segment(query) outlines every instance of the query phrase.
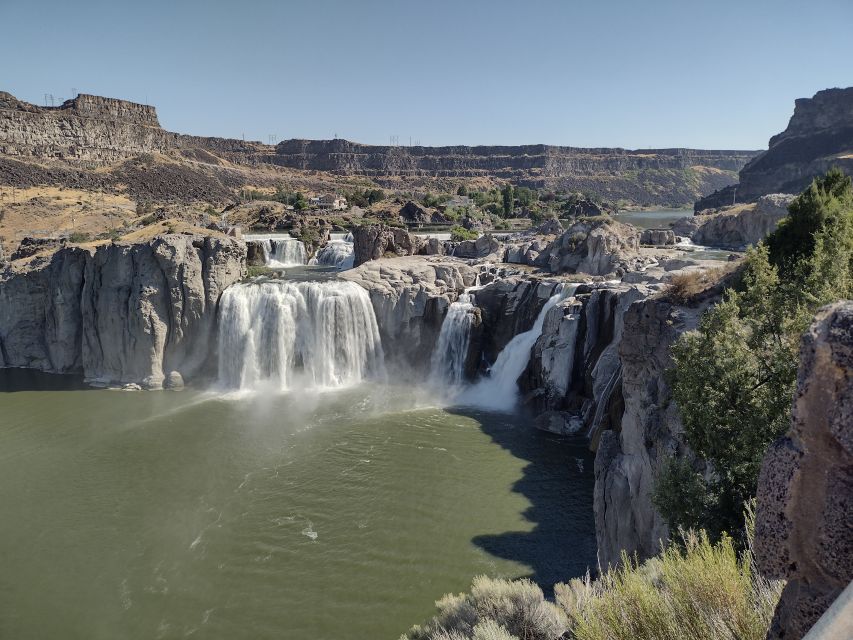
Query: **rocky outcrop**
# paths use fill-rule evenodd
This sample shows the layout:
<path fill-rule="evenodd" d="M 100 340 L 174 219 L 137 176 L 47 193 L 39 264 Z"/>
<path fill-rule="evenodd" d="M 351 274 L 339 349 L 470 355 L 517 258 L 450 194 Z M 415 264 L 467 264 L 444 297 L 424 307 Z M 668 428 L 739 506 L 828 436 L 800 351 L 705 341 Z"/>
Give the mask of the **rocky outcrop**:
<path fill-rule="evenodd" d="M 380 225 L 367 225 L 358 227 L 353 231 L 354 245 L 354 265 L 358 266 L 366 262 L 382 258 L 389 254 L 401 256 L 418 254 L 425 241 L 402 228 Z"/>
<path fill-rule="evenodd" d="M 753 202 L 763 195 L 774 193 L 800 193 L 807 187 L 813 178 L 824 173 L 832 166 L 840 166 L 847 174 L 853 174 L 853 87 L 842 89 L 829 89 L 818 92 L 811 98 L 796 99 L 794 113 L 785 131 L 771 138 L 768 150 L 754 158 L 739 171 L 739 184 L 722 189 L 696 201 L 694 211 L 731 205 L 733 202 L 742 203 Z"/>
<path fill-rule="evenodd" d="M 215 341 L 216 308 L 222 290 L 245 274 L 245 245 L 227 238 L 184 235 L 164 235 L 147 242 L 106 244 L 90 249 L 68 247 L 16 266 L 0 276 L 0 366 L 33 368 L 56 373 L 81 373 L 91 382 L 99 385 L 138 384 L 147 388 L 159 388 L 167 378 L 175 385 L 178 379 L 190 379 L 201 370 Z"/>
<path fill-rule="evenodd" d="M 618 564 L 623 550 L 642 559 L 655 555 L 660 550 L 660 541 L 668 538 L 667 526 L 650 501 L 655 478 L 664 460 L 673 455 L 689 455 L 680 437 L 683 429 L 663 372 L 671 366 L 670 347 L 680 334 L 697 326 L 702 309 L 687 309 L 676 307 L 660 299 L 646 298 L 632 303 L 624 312 L 622 334 L 618 349 L 621 366 L 621 393 L 624 409 L 620 421 L 601 434 L 596 453 L 594 503 L 599 559 L 603 567 Z"/>
<path fill-rule="evenodd" d="M 404 222 L 411 223 L 443 223 L 447 222 L 447 218 L 437 210 L 426 208 L 410 200 L 405 203 L 401 208 L 399 212 L 399 216 Z"/>
<path fill-rule="evenodd" d="M 693 242 L 700 245 L 730 248 L 740 248 L 758 243 L 777 227 L 779 222 L 788 215 L 788 207 L 795 196 L 787 194 L 772 194 L 759 197 L 754 204 L 737 206 L 707 215 L 697 215 L 676 222 L 673 229 L 676 233 L 690 237 Z"/>
<path fill-rule="evenodd" d="M 451 258 L 431 257 L 401 257 L 399 258 L 374 260 L 340 274 L 340 278 L 357 283 L 368 291 L 380 331 L 387 364 L 403 373 L 414 370 L 420 374 L 425 372 L 448 306 L 467 288 L 474 285 L 479 271 L 462 261 Z"/>
<path fill-rule="evenodd" d="M 467 240 L 449 244 L 449 253 L 455 257 L 468 259 L 485 258 L 491 258 L 492 261 L 499 261 L 503 255 L 502 247 L 501 243 L 490 234 L 485 234 L 474 240 Z"/>
<path fill-rule="evenodd" d="M 560 236 L 553 241 L 535 260 L 535 265 L 554 273 L 582 273 L 594 276 L 599 275 L 619 274 L 639 268 L 644 262 L 639 253 L 640 231 L 634 227 L 620 223 L 608 218 L 601 218 L 592 220 L 581 220 L 574 223 Z"/>
<path fill-rule="evenodd" d="M 640 243 L 644 245 L 661 246 L 670 246 L 676 244 L 676 239 L 674 231 L 670 229 L 646 229 L 642 231 L 640 238 Z"/>
<path fill-rule="evenodd" d="M 846 301 L 822 309 L 801 342 L 800 361 L 791 428 L 785 436 L 774 443 L 765 455 L 759 480 L 755 543 L 755 554 L 760 571 L 769 578 L 787 580 L 768 638 L 797 640 L 804 635 L 853 578 L 853 528 L 850 523 L 853 512 L 853 302 Z"/>
<path fill-rule="evenodd" d="M 541 336 L 536 341 L 526 370 L 519 382 L 524 395 L 524 402 L 539 412 L 548 412 L 546 429 L 563 433 L 582 433 L 596 440 L 599 431 L 615 428 L 621 420 L 621 363 L 618 350 L 622 335 L 625 312 L 634 301 L 646 297 L 649 292 L 646 287 L 623 285 L 584 285 L 576 286 L 574 293 L 555 305 L 546 315 Z"/>

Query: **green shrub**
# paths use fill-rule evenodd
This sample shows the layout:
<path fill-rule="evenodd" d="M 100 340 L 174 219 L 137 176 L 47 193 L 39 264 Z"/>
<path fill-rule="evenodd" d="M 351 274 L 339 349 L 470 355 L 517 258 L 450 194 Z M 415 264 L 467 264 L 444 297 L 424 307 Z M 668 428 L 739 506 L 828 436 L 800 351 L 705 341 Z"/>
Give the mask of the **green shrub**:
<path fill-rule="evenodd" d="M 68 238 L 69 242 L 77 244 L 89 242 L 92 239 L 89 233 L 75 231 L 70 234 Z"/>
<path fill-rule="evenodd" d="M 451 229 L 451 240 L 455 241 L 476 240 L 479 236 L 477 231 L 467 229 L 459 225 L 454 225 Z"/>
<path fill-rule="evenodd" d="M 763 640 L 769 628 L 783 584 L 762 579 L 755 569 L 751 545 L 754 517 L 750 506 L 747 511 L 746 536 L 749 544 L 740 555 L 731 539 L 725 536 L 714 545 L 705 533 L 683 533 L 680 544 L 668 546 L 660 555 L 641 564 L 623 554 L 621 568 L 611 569 L 594 582 L 588 576 L 555 586 L 556 605 L 546 601 L 540 588 L 528 580 L 508 581 L 479 576 L 475 577 L 470 594 L 447 595 L 435 603 L 439 613 L 422 626 L 414 627 L 400 640 L 555 640 L 562 637 L 580 640 Z"/>

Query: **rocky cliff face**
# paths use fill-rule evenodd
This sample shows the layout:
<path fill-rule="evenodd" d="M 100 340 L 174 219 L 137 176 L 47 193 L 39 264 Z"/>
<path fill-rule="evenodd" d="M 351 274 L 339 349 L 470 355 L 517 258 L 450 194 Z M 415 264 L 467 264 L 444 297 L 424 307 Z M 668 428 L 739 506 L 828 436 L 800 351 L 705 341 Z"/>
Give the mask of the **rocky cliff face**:
<path fill-rule="evenodd" d="M 853 578 L 853 441 L 853 302 L 847 301 L 823 309 L 802 339 L 797 387 L 794 400 L 792 425 L 788 433 L 772 445 L 765 456 L 759 480 L 755 548 L 759 569 L 769 578 L 787 580 L 768 638 L 797 640 L 805 634 Z"/>
<path fill-rule="evenodd" d="M 556 274 L 563 273 L 581 273 L 593 276 L 604 276 L 612 274 L 622 275 L 626 272 L 642 268 L 646 261 L 639 254 L 640 232 L 636 227 L 623 224 L 608 218 L 579 220 L 573 224 L 561 235 L 556 238 L 534 258 L 533 264 Z"/>
<path fill-rule="evenodd" d="M 621 363 L 621 391 L 624 410 L 618 423 L 614 421 L 612 429 L 601 433 L 595 460 L 595 488 L 594 503 L 599 556 L 602 566 L 618 564 L 621 551 L 638 554 L 641 559 L 655 555 L 669 534 L 666 525 L 652 504 L 651 494 L 655 479 L 663 461 L 671 455 L 688 455 L 680 435 L 683 429 L 663 373 L 671 366 L 670 347 L 680 334 L 697 326 L 701 309 L 684 309 L 659 299 L 650 298 L 634 301 L 625 311 L 618 352 Z"/>
<path fill-rule="evenodd" d="M 102 245 L 92 249 L 69 247 L 6 271 L 0 278 L 0 366 L 33 368 L 56 373 L 79 372 L 96 385 L 135 383 L 148 388 L 159 388 L 171 372 L 173 381 L 198 374 L 207 358 L 215 335 L 216 310 L 220 292 L 245 274 L 245 245 L 231 239 L 167 234 L 144 243 Z"/>
<path fill-rule="evenodd" d="M 278 144 L 272 162 L 291 168 L 326 171 L 349 175 L 365 175 L 377 178 L 401 176 L 458 177 L 493 177 L 531 186 L 595 192 L 612 199 L 623 197 L 639 202 L 682 202 L 697 187 L 688 186 L 687 175 L 695 179 L 700 193 L 730 184 L 734 173 L 757 152 L 750 151 L 710 151 L 686 149 L 629 150 L 614 148 L 579 148 L 542 145 L 466 147 L 374 146 L 337 139 L 333 140 L 287 140 Z M 629 179 L 628 173 L 638 173 L 641 178 Z"/>
<path fill-rule="evenodd" d="M 853 87 L 842 89 L 828 89 L 817 93 L 811 98 L 796 99 L 794 113 L 785 131 L 771 138 L 768 150 L 750 161 L 739 172 L 739 184 L 725 188 L 697 201 L 693 207 L 698 211 L 730 205 L 734 202 L 753 202 L 760 196 L 773 193 L 798 193 L 804 190 L 815 176 L 823 174 L 832 166 L 839 166 L 849 174 L 853 172 Z"/>
<path fill-rule="evenodd" d="M 794 199 L 794 195 L 784 194 L 768 194 L 760 197 L 755 203 L 733 207 L 716 213 L 688 217 L 678 221 L 672 227 L 676 234 L 689 237 L 696 244 L 715 247 L 738 248 L 757 244 L 776 228 L 781 220 L 789 214 L 787 208 Z"/>

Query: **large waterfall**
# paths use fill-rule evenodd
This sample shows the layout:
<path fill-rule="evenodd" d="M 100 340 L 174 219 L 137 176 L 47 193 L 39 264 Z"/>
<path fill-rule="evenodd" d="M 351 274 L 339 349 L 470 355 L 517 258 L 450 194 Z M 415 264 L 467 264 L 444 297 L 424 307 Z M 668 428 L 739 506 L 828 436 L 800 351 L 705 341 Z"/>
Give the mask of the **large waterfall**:
<path fill-rule="evenodd" d="M 376 319 L 367 292 L 355 283 L 335 281 L 310 282 L 266 281 L 232 285 L 223 293 L 220 305 L 219 332 L 219 382 L 226 388 L 247 390 L 266 386 L 276 389 L 339 387 L 357 383 L 367 378 L 384 376 L 384 358 Z"/>
<path fill-rule="evenodd" d="M 452 303 L 442 324 L 437 344 L 432 354 L 430 380 L 431 384 L 434 388 L 451 390 L 458 389 L 464 380 L 464 372 L 469 343 L 472 324 L 472 314 L 474 307 L 472 295 L 468 293 L 464 293 L 459 296 L 458 300 Z"/>
<path fill-rule="evenodd" d="M 339 271 L 353 268 L 354 258 L 354 246 L 352 233 L 347 234 L 332 234 L 329 241 L 317 253 L 315 257 L 311 259 L 310 264 L 322 266 L 335 266 Z"/>
<path fill-rule="evenodd" d="M 262 235 L 247 235 L 243 237 L 248 241 L 253 241 L 259 244 L 263 253 L 265 265 L 272 267 L 285 267 L 302 265 L 306 264 L 307 253 L 303 242 L 286 234 Z"/>
<path fill-rule="evenodd" d="M 533 346 L 542 333 L 545 317 L 550 309 L 554 307 L 559 301 L 573 294 L 578 285 L 573 285 L 562 288 L 547 301 L 538 315 L 532 328 L 513 337 L 500 353 L 490 371 L 490 375 L 463 391 L 457 398 L 458 404 L 475 406 L 495 410 L 509 411 L 516 407 L 519 395 L 517 381 L 529 362 Z"/>

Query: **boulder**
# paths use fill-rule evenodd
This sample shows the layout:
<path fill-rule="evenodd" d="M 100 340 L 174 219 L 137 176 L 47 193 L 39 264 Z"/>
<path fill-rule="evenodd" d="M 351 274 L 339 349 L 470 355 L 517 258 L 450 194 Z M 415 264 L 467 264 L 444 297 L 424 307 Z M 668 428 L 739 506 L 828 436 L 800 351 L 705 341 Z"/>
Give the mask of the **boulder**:
<path fill-rule="evenodd" d="M 640 243 L 645 245 L 660 246 L 667 246 L 674 245 L 676 241 L 675 232 L 671 229 L 646 229 L 642 231 L 640 238 Z"/>
<path fill-rule="evenodd" d="M 501 244 L 490 234 L 486 234 L 474 240 L 468 240 L 459 242 L 453 246 L 452 256 L 467 259 L 484 258 L 499 251 Z"/>
<path fill-rule="evenodd" d="M 758 568 L 767 578 L 787 580 L 767 638 L 791 640 L 801 639 L 853 578 L 853 430 L 853 302 L 845 301 L 823 308 L 801 340 L 800 360 L 791 426 L 786 435 L 772 444 L 764 458 L 758 484 L 755 541 L 755 552 Z"/>
<path fill-rule="evenodd" d="M 354 266 L 358 266 L 371 260 L 376 260 L 391 255 L 401 256 L 418 254 L 424 240 L 402 228 L 386 226 L 381 224 L 357 227 L 353 233 L 354 243 Z"/>
<path fill-rule="evenodd" d="M 404 221 L 408 223 L 442 223 L 447 222 L 447 218 L 437 210 L 430 208 L 426 208 L 409 199 L 401 208 L 399 212 L 399 217 Z"/>
<path fill-rule="evenodd" d="M 625 271 L 638 268 L 640 232 L 634 227 L 606 218 L 594 220 L 581 220 L 574 223 L 560 236 L 553 241 L 536 259 L 536 265 L 553 273 L 585 273 L 591 275 L 608 275 L 618 270 Z"/>

